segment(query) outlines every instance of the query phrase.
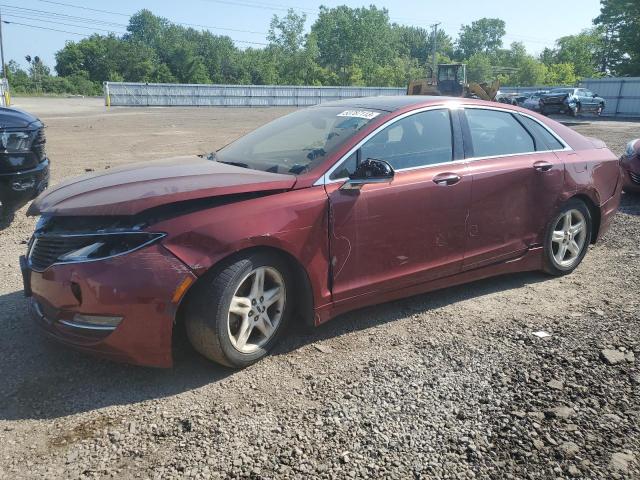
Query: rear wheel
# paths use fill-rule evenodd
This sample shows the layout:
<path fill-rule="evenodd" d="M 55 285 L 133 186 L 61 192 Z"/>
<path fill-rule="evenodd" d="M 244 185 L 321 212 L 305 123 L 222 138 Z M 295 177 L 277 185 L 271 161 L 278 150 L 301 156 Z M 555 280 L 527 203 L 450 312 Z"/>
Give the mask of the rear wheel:
<path fill-rule="evenodd" d="M 586 254 L 588 247 L 591 242 L 592 228 L 592 221 L 589 209 L 582 200 L 574 199 L 564 205 L 549 224 L 546 233 L 544 250 L 545 258 L 545 271 L 553 275 L 562 275 L 570 273 L 579 265 Z"/>
<path fill-rule="evenodd" d="M 207 278 L 203 278 L 202 282 L 190 296 L 186 309 L 186 330 L 190 341 L 196 350 L 211 360 L 230 367 L 243 368 L 264 357 L 274 345 L 288 322 L 293 305 L 292 286 L 288 264 L 276 256 L 263 253 L 256 253 L 227 264 Z"/>

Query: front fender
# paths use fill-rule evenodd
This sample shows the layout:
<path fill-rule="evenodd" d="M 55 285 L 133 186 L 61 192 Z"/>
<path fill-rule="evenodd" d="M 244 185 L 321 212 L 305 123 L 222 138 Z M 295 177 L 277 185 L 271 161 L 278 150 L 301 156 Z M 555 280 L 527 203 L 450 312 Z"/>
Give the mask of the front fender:
<path fill-rule="evenodd" d="M 328 199 L 322 186 L 318 186 L 259 197 L 197 211 L 154 225 L 154 230 L 168 233 L 162 244 L 200 277 L 222 260 L 242 250 L 258 247 L 268 247 L 280 250 L 295 258 L 306 271 L 312 285 L 314 304 L 320 306 L 330 301 L 329 285 L 328 208 Z"/>

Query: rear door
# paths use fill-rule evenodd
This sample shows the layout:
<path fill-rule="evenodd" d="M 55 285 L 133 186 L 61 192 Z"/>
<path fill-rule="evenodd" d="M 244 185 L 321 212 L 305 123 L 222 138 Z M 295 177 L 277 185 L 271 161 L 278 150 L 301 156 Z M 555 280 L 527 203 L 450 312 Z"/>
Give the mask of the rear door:
<path fill-rule="evenodd" d="M 454 148 L 454 137 L 460 147 L 460 126 L 457 114 L 452 116 L 447 108 L 438 108 L 412 114 L 390 123 L 354 149 L 346 160 L 327 173 L 326 188 L 330 204 L 330 241 L 332 276 L 332 289 L 334 301 L 403 288 L 459 272 L 462 264 L 465 242 L 465 223 L 469 205 L 471 181 L 461 148 Z M 359 191 L 341 189 L 348 175 L 354 171 L 357 163 L 370 157 L 388 161 L 396 171 L 392 183 L 364 185 Z"/>
<path fill-rule="evenodd" d="M 541 244 L 546 224 L 557 206 L 564 180 L 564 166 L 552 150 L 565 148 L 546 128 L 530 117 L 514 112 L 492 108 L 465 107 L 464 118 L 465 147 L 470 158 L 469 171 L 472 177 L 472 188 L 467 240 L 463 269 L 470 269 L 518 257 L 524 253 L 532 246 Z"/>

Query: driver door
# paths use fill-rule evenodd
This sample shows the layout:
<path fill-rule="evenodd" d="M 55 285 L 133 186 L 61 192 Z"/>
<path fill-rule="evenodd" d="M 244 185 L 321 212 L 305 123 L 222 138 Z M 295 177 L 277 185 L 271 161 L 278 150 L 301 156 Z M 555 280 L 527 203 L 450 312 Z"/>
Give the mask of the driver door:
<path fill-rule="evenodd" d="M 400 289 L 457 273 L 461 270 L 465 243 L 466 219 L 470 201 L 471 179 L 458 142 L 459 127 L 457 113 L 452 116 L 448 109 L 436 109 L 413 114 L 390 124 L 371 137 L 342 164 L 336 167 L 325 186 L 330 203 L 330 244 L 332 292 L 335 301 Z M 396 171 L 391 183 L 366 184 L 357 190 L 342 188 L 346 180 L 345 175 L 354 171 L 358 162 L 370 158 L 387 161 Z"/>

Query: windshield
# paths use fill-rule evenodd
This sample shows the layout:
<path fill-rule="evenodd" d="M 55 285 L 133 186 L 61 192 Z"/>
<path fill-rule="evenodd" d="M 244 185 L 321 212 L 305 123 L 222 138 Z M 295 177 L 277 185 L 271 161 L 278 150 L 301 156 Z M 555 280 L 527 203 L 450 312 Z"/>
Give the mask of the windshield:
<path fill-rule="evenodd" d="M 318 165 L 365 126 L 384 112 L 371 109 L 345 109 L 345 107 L 316 107 L 297 111 L 275 120 L 257 129 L 216 152 L 215 159 L 220 162 L 233 164 L 253 169 L 277 173 L 301 174 L 309 171 Z"/>
<path fill-rule="evenodd" d="M 574 89 L 572 88 L 557 88 L 551 90 L 550 93 L 573 93 Z"/>

